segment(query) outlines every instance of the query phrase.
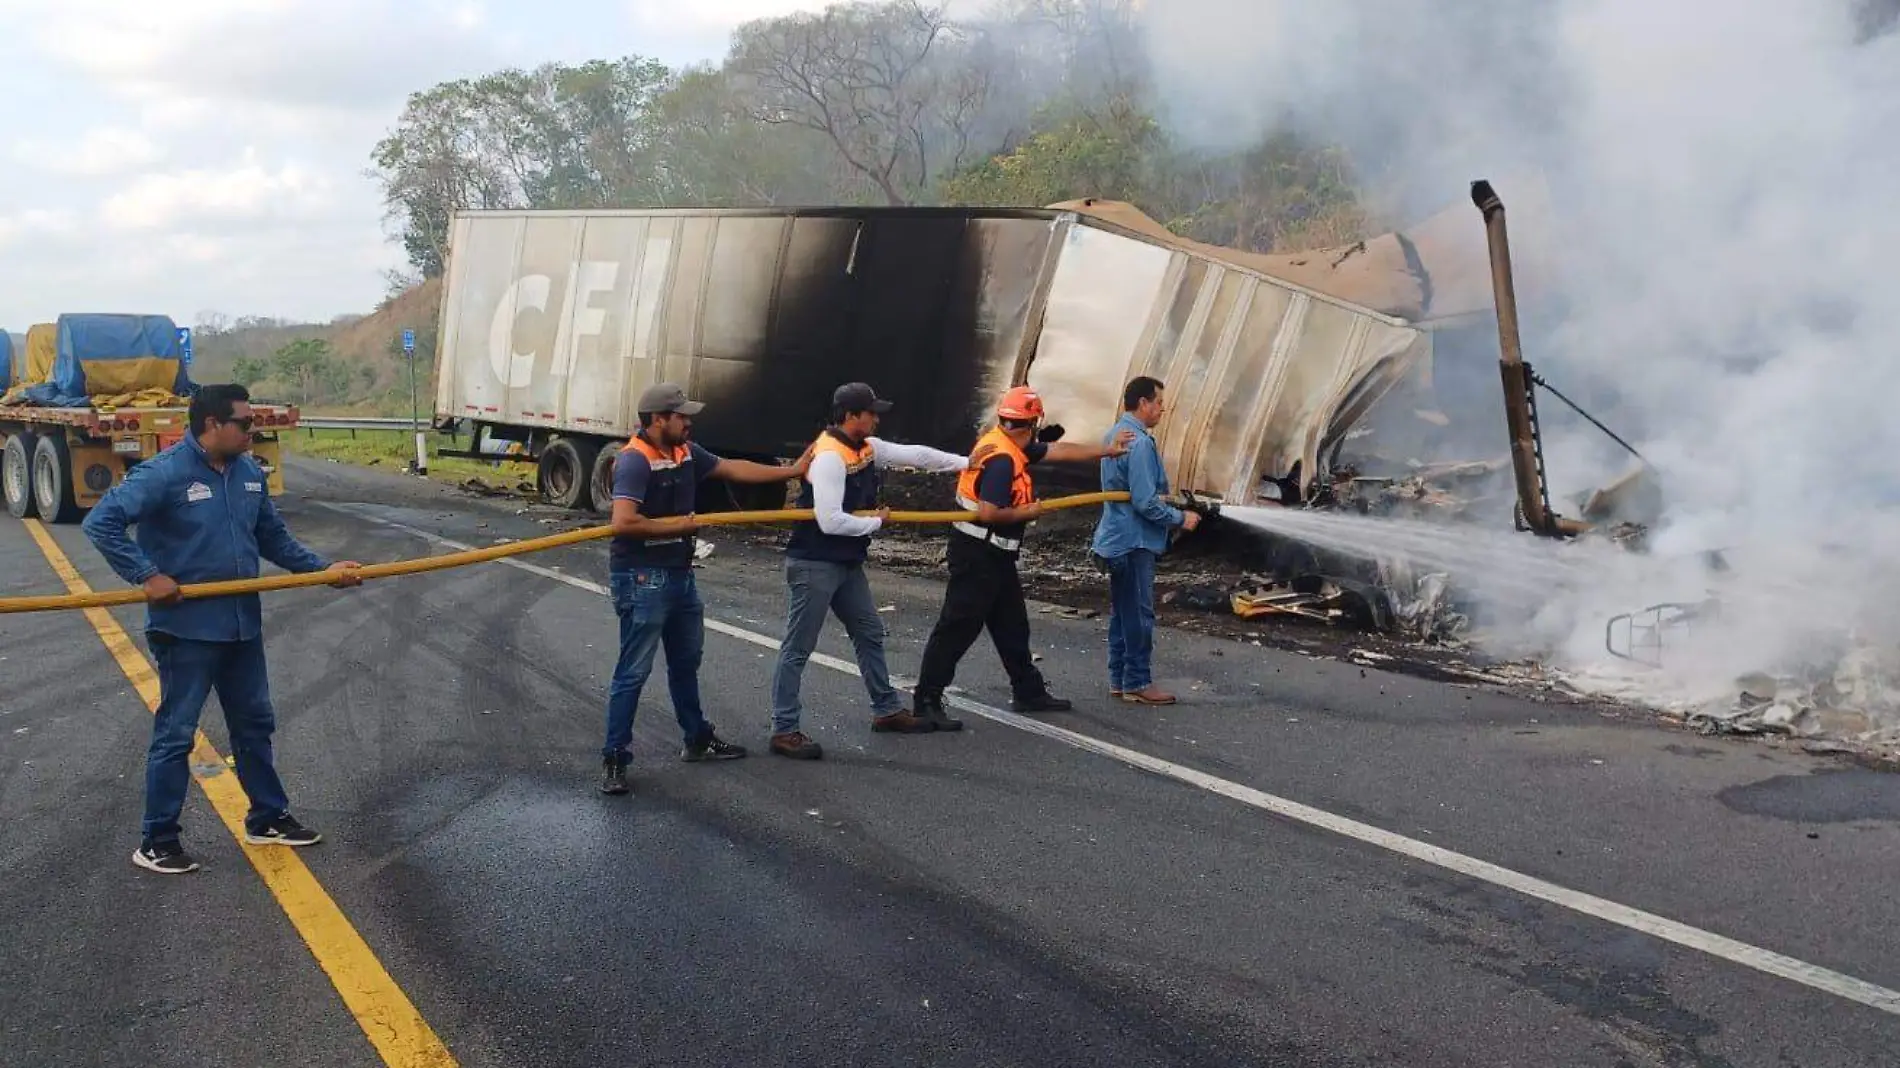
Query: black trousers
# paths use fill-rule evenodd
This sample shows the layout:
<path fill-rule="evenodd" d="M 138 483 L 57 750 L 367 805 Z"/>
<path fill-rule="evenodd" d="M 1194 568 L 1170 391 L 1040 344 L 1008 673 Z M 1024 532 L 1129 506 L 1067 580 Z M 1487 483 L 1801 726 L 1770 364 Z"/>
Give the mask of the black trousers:
<path fill-rule="evenodd" d="M 1029 621 L 1024 592 L 1017 569 L 1016 555 L 954 530 L 949 535 L 948 559 L 949 575 L 940 616 L 925 646 L 916 696 L 939 698 L 952 682 L 958 664 L 986 626 L 1011 682 L 1014 698 L 1031 700 L 1047 693 L 1045 680 L 1033 663 L 1029 643 Z"/>

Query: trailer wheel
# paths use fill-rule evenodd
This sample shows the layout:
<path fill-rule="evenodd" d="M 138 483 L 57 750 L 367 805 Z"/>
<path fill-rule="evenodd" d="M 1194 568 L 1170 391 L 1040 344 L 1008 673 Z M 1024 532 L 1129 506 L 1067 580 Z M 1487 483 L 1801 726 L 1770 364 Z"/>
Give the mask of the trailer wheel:
<path fill-rule="evenodd" d="M 9 436 L 0 452 L 0 481 L 4 486 L 4 495 L 7 511 L 17 519 L 35 518 L 38 514 L 32 487 L 32 463 L 37 436 L 23 431 Z"/>
<path fill-rule="evenodd" d="M 600 448 L 599 443 L 573 438 L 556 438 L 544 448 L 538 465 L 538 488 L 543 499 L 551 504 L 570 509 L 588 509 L 591 504 L 593 467 Z"/>
<path fill-rule="evenodd" d="M 83 511 L 76 502 L 70 449 L 62 434 L 40 437 L 35 449 L 32 480 L 34 502 L 42 518 L 54 524 L 69 524 L 78 520 Z"/>
<path fill-rule="evenodd" d="M 601 514 L 610 514 L 612 510 L 614 466 L 620 450 L 609 443 L 600 447 L 593 466 L 591 486 L 593 509 Z"/>

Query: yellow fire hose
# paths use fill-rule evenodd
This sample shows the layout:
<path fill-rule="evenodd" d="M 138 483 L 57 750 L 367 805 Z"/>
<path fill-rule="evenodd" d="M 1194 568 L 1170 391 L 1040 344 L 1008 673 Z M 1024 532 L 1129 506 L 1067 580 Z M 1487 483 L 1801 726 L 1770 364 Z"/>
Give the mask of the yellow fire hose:
<path fill-rule="evenodd" d="M 506 544 L 408 560 L 366 565 L 352 572 L 365 580 L 416 574 L 470 565 L 611 537 L 612 527 L 603 525 Z M 142 604 L 147 598 L 141 589 L 126 589 L 100 593 L 0 598 L 0 614 L 6 614 Z M 179 589 L 186 600 L 331 584 L 336 576 L 330 571 L 184 585 Z M 698 518 L 700 526 L 754 525 L 809 520 L 815 517 L 810 508 L 701 514 Z M 1041 501 L 1044 511 L 1078 508 L 1131 499 L 1127 492 L 1097 492 Z M 972 513 L 961 510 L 952 512 L 892 511 L 887 522 L 907 524 L 945 524 L 968 521 Z M 874 512 L 858 512 L 863 517 Z"/>

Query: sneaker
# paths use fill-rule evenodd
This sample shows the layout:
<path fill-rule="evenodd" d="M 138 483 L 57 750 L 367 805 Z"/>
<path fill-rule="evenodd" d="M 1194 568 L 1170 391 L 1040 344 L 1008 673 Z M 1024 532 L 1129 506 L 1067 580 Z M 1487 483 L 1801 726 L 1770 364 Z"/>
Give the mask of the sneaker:
<path fill-rule="evenodd" d="M 937 729 L 936 724 L 930 720 L 920 717 L 906 708 L 887 715 L 875 717 L 872 722 L 873 732 L 918 733 L 930 733 Z"/>
<path fill-rule="evenodd" d="M 1050 713 L 1071 711 L 1073 707 L 1072 701 L 1057 698 L 1045 692 L 1039 695 L 1028 698 L 1013 698 L 1011 704 L 1011 711 L 1018 713 Z"/>
<path fill-rule="evenodd" d="M 952 718 L 947 715 L 941 698 L 924 696 L 916 698 L 917 717 L 931 724 L 934 730 L 947 732 L 961 730 L 964 724 L 961 720 Z"/>
<path fill-rule="evenodd" d="M 161 874 L 181 874 L 199 870 L 200 864 L 186 852 L 177 841 L 142 845 L 131 857 L 136 866 Z"/>
<path fill-rule="evenodd" d="M 822 747 L 801 732 L 793 732 L 773 735 L 770 742 L 770 750 L 775 754 L 793 759 L 810 760 L 822 759 Z"/>
<path fill-rule="evenodd" d="M 247 827 L 245 838 L 246 842 L 253 845 L 281 845 L 301 847 L 317 844 L 323 839 L 320 834 L 303 826 L 292 817 L 287 814 L 278 817 L 260 829 L 254 830 Z"/>
<path fill-rule="evenodd" d="M 602 793 L 610 795 L 623 795 L 630 792 L 626 771 L 626 764 L 612 758 L 605 758 L 603 762 L 603 777 L 599 787 Z"/>
<path fill-rule="evenodd" d="M 686 762 L 702 762 L 712 760 L 728 760 L 744 758 L 748 755 L 747 749 L 742 746 L 724 741 L 709 730 L 706 736 L 700 741 L 686 745 L 682 752 L 682 760 Z"/>

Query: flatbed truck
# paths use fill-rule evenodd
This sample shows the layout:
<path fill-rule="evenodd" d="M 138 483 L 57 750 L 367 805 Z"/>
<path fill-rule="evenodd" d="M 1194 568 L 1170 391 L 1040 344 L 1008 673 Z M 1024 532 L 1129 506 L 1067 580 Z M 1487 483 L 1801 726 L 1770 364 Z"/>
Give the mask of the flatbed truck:
<path fill-rule="evenodd" d="M 188 409 L 183 406 L 106 408 L 90 407 L 0 406 L 0 479 L 8 512 L 16 518 L 39 518 L 58 525 L 78 522 L 131 468 L 178 442 L 189 429 Z M 299 412 L 295 406 L 253 404 L 254 455 L 267 472 L 269 493 L 280 496 L 284 490 L 279 435 L 298 426 Z"/>

